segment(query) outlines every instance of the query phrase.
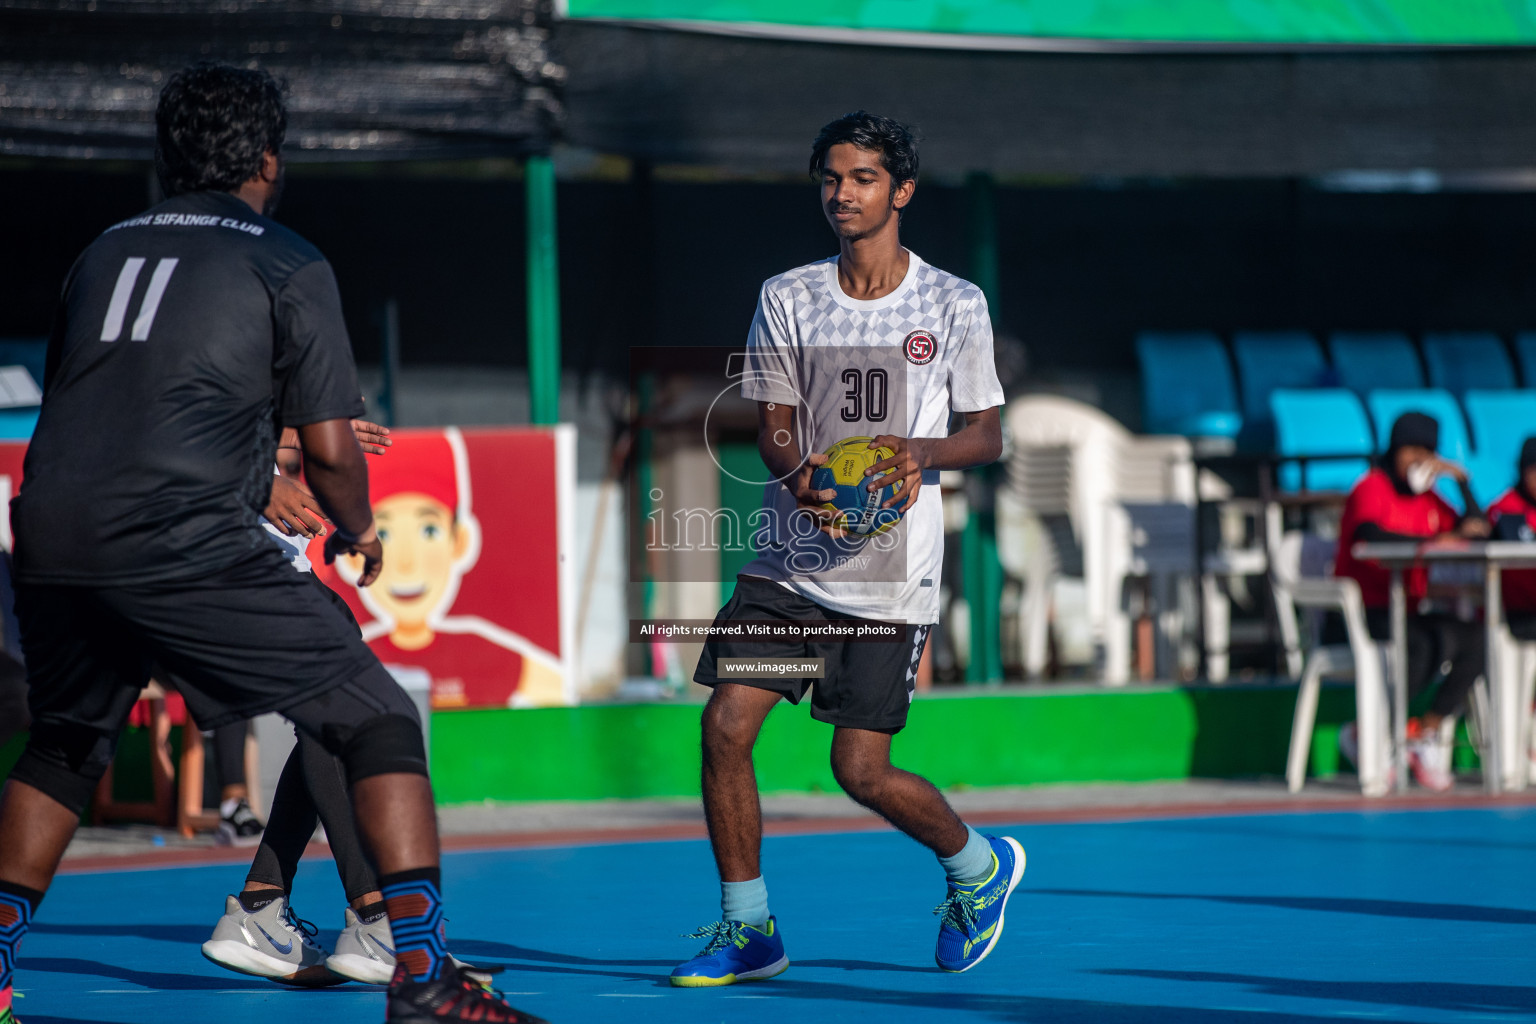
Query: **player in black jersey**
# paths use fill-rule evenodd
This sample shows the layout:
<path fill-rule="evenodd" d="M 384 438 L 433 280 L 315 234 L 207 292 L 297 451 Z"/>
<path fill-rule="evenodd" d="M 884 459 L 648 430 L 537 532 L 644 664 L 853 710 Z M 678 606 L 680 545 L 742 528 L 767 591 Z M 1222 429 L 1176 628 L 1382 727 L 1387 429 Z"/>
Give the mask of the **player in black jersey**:
<path fill-rule="evenodd" d="M 14 955 L 154 661 L 179 677 L 192 716 L 207 728 L 276 709 L 344 761 L 362 839 L 376 864 L 398 956 L 386 1012 L 388 1021 L 534 1021 L 460 973 L 445 951 L 435 811 L 415 708 L 338 611 L 291 567 L 258 525 L 273 486 L 272 466 L 280 427 L 296 427 L 305 454 L 308 484 L 333 525 L 325 553 L 361 555 L 363 585 L 376 578 L 383 560 L 368 501 L 367 470 L 349 421 L 363 409 L 332 270 L 314 246 L 268 218 L 281 189 L 286 114 L 280 87 L 265 72 L 203 64 L 171 76 L 157 106 L 156 166 L 168 201 L 107 231 L 85 250 L 68 275 L 47 356 L 43 406 L 13 507 L 18 611 L 29 676 L 32 732 L 0 799 L 0 1024 L 8 1021 Z"/>

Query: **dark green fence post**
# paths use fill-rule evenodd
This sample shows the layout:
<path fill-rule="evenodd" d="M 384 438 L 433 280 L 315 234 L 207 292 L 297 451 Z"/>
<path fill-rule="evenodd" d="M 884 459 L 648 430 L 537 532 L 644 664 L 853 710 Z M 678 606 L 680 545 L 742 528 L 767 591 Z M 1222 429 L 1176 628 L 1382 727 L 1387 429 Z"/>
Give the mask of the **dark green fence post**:
<path fill-rule="evenodd" d="M 980 485 L 967 488 L 972 507 L 962 538 L 964 591 L 970 614 L 970 654 L 966 668 L 966 682 L 976 684 L 994 684 L 1003 681 L 1000 626 L 1000 609 L 1003 575 L 999 560 L 991 498 L 994 470 L 984 468 L 972 472 L 985 475 Z M 994 326 L 999 322 L 998 232 L 994 180 L 985 172 L 972 172 L 966 179 L 968 240 L 971 279 L 985 294 Z M 985 496 L 986 500 L 978 503 L 977 496 Z"/>
<path fill-rule="evenodd" d="M 556 182 L 553 163 L 546 154 L 527 158 L 524 171 L 526 202 L 528 364 L 532 423 L 543 425 L 558 423 L 560 415 L 560 328 Z"/>

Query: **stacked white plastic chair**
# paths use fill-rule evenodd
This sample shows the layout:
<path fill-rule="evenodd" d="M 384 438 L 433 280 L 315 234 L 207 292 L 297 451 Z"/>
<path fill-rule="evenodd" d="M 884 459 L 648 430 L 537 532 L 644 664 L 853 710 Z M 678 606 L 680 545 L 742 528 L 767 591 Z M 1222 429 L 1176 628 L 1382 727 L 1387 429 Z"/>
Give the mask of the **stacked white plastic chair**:
<path fill-rule="evenodd" d="M 1116 638 L 1129 638 L 1131 626 L 1128 579 L 1145 579 L 1155 614 L 1154 669 L 1157 678 L 1176 678 L 1187 673 L 1197 657 L 1186 628 L 1194 599 L 1195 480 L 1190 441 L 1181 437 L 1125 435 L 1120 446 L 1115 500 L 1107 511 L 1105 542 L 1110 596 L 1108 630 Z M 1129 676 L 1129 643 L 1106 647 L 1106 668 L 1120 681 Z"/>
<path fill-rule="evenodd" d="M 1126 577 L 1148 576 L 1158 612 L 1159 669 L 1171 672 L 1183 654 L 1188 584 L 1193 575 L 1194 472 L 1188 440 L 1174 437 L 1137 437 L 1098 409 L 1064 397 L 1037 395 L 1013 401 L 1006 412 L 1012 447 L 1006 501 L 1000 502 L 1000 525 L 1014 521 L 999 538 L 1005 568 L 1024 581 L 1021 630 L 1026 673 L 1037 677 L 1045 666 L 1052 602 L 1064 578 L 1080 577 L 1085 591 L 1085 609 L 1100 671 L 1108 684 L 1123 684 L 1130 679 L 1131 625 L 1125 594 Z M 1026 550 L 1029 539 L 1039 547 Z"/>
<path fill-rule="evenodd" d="M 1264 574 L 1265 552 L 1218 539 L 1202 565 L 1201 587 L 1195 590 L 1195 519 L 1197 478 L 1191 443 L 1184 437 L 1135 435 L 1097 408 L 1061 396 L 1033 395 L 1011 401 L 1006 412 L 1011 448 L 1007 489 L 999 497 L 999 549 L 1006 571 L 1023 582 L 1020 631 L 1026 675 L 1039 677 L 1046 664 L 1053 609 L 1069 580 L 1080 580 L 1096 661 L 1106 683 L 1124 684 L 1131 676 L 1131 620 L 1126 579 L 1145 578 L 1156 613 L 1156 672 L 1163 679 L 1185 674 L 1197 657 L 1186 628 L 1195 600 L 1203 600 L 1209 677 L 1218 682 L 1226 679 L 1231 600 L 1217 577 Z M 1197 479 L 1204 500 L 1222 502 L 1224 512 L 1251 516 L 1256 510 L 1230 500 L 1230 490 L 1208 473 Z M 1278 508 L 1269 510 L 1271 543 L 1278 543 Z"/>
<path fill-rule="evenodd" d="M 1062 578 L 1081 578 L 1085 605 L 1094 646 L 1102 651 L 1114 639 L 1106 635 L 1109 598 L 1104 546 L 1106 512 L 1116 496 L 1119 450 L 1128 434 L 1123 426 L 1093 407 L 1063 397 L 1038 395 L 1015 400 L 1005 410 L 1012 449 L 1005 505 L 1015 517 L 1039 525 L 1033 529 L 1013 529 L 998 537 L 1004 565 L 1025 581 L 1021 627 L 1026 675 L 1039 676 L 1045 667 L 1053 595 Z M 1021 550 L 1025 537 L 1040 545 L 1034 550 Z"/>

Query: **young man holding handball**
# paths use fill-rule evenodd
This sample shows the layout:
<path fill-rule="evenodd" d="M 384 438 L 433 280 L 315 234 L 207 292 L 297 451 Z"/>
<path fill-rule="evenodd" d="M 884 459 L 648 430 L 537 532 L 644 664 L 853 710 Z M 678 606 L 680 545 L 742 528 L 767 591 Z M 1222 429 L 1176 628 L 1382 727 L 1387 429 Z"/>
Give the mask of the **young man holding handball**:
<path fill-rule="evenodd" d="M 709 940 L 704 951 L 672 972 L 673 985 L 698 988 L 773 977 L 789 964 L 760 870 L 761 818 L 752 751 L 763 721 L 782 697 L 796 703 L 811 689 L 811 716 L 834 726 L 831 755 L 835 777 L 849 795 L 934 852 L 948 877 L 935 959 L 944 971 L 967 971 L 991 951 L 1002 932 L 1004 906 L 1024 871 L 1025 853 L 1014 839 L 983 836 L 963 823 L 932 783 L 890 764 L 891 737 L 905 725 L 923 645 L 937 616 L 943 533 L 937 473 L 992 463 L 1002 451 L 999 410 L 1003 397 L 993 361 L 991 328 L 985 299 L 978 287 L 928 265 L 899 244 L 899 222 L 917 187 L 918 158 L 912 133 L 896 121 L 859 111 L 827 124 L 814 142 L 810 167 L 840 254 L 766 281 L 749 336 L 745 397 L 759 403 L 759 450 L 775 482 L 764 495 L 771 530 L 716 619 L 717 624 L 757 621 L 811 623 L 853 619 L 903 623 L 896 642 L 719 638 L 707 643 L 694 679 L 714 689 L 702 719 L 704 808 L 721 881 L 723 920 L 696 934 Z M 825 504 L 836 492 L 812 487 L 812 473 L 828 459 L 817 451 L 856 434 L 893 453 L 865 470 L 871 487 L 901 486 L 883 505 L 902 510 L 903 519 L 880 537 L 851 538 Z M 823 659 L 817 678 L 743 675 L 742 664 L 772 659 Z M 947 432 L 955 413 L 964 417 L 960 430 Z"/>

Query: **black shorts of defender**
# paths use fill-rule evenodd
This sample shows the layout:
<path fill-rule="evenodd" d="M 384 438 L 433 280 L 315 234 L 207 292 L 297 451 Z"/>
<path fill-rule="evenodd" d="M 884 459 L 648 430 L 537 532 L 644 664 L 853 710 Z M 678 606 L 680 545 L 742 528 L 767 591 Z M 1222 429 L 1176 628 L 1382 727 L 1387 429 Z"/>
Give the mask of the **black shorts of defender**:
<path fill-rule="evenodd" d="M 206 729 L 276 710 L 347 763 L 349 781 L 392 772 L 428 774 L 416 707 L 361 640 L 356 626 L 308 575 L 296 572 L 273 546 L 201 579 L 110 587 L 63 586 L 22 582 L 17 588 L 17 611 L 29 680 L 29 704 L 33 722 L 27 747 L 11 774 L 75 810 L 82 810 L 113 755 L 120 730 L 156 662 L 174 677 L 197 725 Z"/>
<path fill-rule="evenodd" d="M 917 669 L 930 628 L 926 625 L 910 625 L 893 641 L 855 641 L 836 639 L 785 640 L 710 639 L 705 645 L 694 676 L 695 682 L 712 687 L 720 683 L 735 683 L 778 693 L 797 705 L 810 688 L 812 717 L 836 726 L 894 733 L 905 726 L 916 685 Z M 835 612 L 769 580 L 738 575 L 735 592 L 714 619 L 716 625 L 753 621 L 858 622 L 866 621 Z M 766 659 L 823 659 L 823 679 L 739 677 L 718 670 L 721 658 Z"/>

